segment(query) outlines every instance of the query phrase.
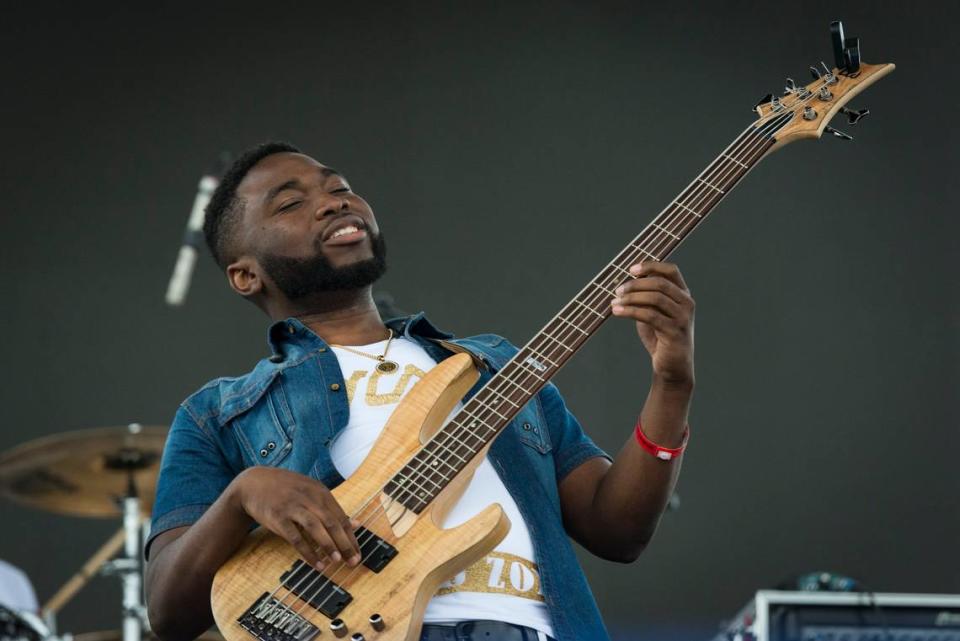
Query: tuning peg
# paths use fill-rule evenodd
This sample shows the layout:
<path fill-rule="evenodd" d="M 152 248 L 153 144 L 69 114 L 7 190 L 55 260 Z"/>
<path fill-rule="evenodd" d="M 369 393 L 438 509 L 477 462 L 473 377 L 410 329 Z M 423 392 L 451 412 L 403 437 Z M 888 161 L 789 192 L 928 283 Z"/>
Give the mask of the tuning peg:
<path fill-rule="evenodd" d="M 821 78 L 821 73 L 816 67 L 812 66 L 809 69 L 814 80 L 820 80 Z"/>
<path fill-rule="evenodd" d="M 844 140 L 853 141 L 853 137 L 847 134 L 832 127 L 828 126 L 825 129 L 826 132 L 834 135 L 834 136 Z"/>
<path fill-rule="evenodd" d="M 784 95 L 788 95 L 797 91 L 796 85 L 793 79 L 788 77 L 786 79 L 786 83 L 784 91 Z"/>
<path fill-rule="evenodd" d="M 853 125 L 857 124 L 858 121 L 864 117 L 870 114 L 869 109 L 864 109 L 857 111 L 852 110 L 844 107 L 840 109 L 841 113 L 847 115 L 848 119 L 848 124 Z"/>
<path fill-rule="evenodd" d="M 774 97 L 772 93 L 768 94 L 759 100 L 753 107 L 752 111 L 756 111 L 760 106 L 772 102 Z"/>

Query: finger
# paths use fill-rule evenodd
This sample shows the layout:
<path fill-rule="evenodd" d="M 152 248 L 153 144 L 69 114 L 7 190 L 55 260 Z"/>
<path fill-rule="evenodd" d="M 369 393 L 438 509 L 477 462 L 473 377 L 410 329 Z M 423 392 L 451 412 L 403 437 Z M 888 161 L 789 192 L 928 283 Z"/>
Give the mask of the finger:
<path fill-rule="evenodd" d="M 658 291 L 669 297 L 677 303 L 684 304 L 691 299 L 689 293 L 681 288 L 671 281 L 661 276 L 650 276 L 629 280 L 618 287 L 615 291 L 616 294 L 621 295 L 629 292 L 650 291 Z"/>
<path fill-rule="evenodd" d="M 666 335 L 680 335 L 681 329 L 671 319 L 655 309 L 647 307 L 619 307 L 614 310 L 615 315 L 630 318 L 642 323 L 649 325 L 659 332 Z"/>
<path fill-rule="evenodd" d="M 351 519 L 347 517 L 340 505 L 327 488 L 321 484 L 317 483 L 309 487 L 307 493 L 310 505 L 309 510 L 321 523 L 335 549 L 331 553 L 331 557 L 334 561 L 345 560 L 351 563 L 355 557 L 359 558 L 359 547 L 353 534 L 353 528 L 350 527 Z"/>
<path fill-rule="evenodd" d="M 625 307 L 651 307 L 656 309 L 665 315 L 673 319 L 683 319 L 684 309 L 668 296 L 658 291 L 648 291 L 646 292 L 635 292 L 626 294 L 617 298 L 613 299 L 612 304 L 616 306 Z"/>
<path fill-rule="evenodd" d="M 355 565 L 359 561 L 360 549 L 350 525 L 351 520 L 346 515 L 339 504 L 329 491 L 325 491 L 316 496 L 317 505 L 312 510 L 322 522 L 326 532 L 330 537 L 336 549 L 334 560 L 345 560 L 351 565 Z"/>
<path fill-rule="evenodd" d="M 684 290 L 689 290 L 676 264 L 667 262 L 657 261 L 646 261 L 630 266 L 629 271 L 636 276 L 659 275 L 668 279 Z"/>
<path fill-rule="evenodd" d="M 345 518 L 342 522 L 333 522 L 327 529 L 328 532 L 337 546 L 343 559 L 351 566 L 355 566 L 360 560 L 360 555 L 359 546 L 353 533 L 349 528 L 349 519 Z"/>
<path fill-rule="evenodd" d="M 334 541 L 328 532 L 326 525 L 323 521 L 323 515 L 315 513 L 304 507 L 293 519 L 313 541 L 315 549 L 320 557 L 324 557 L 332 562 L 338 562 L 342 558 Z"/>
<path fill-rule="evenodd" d="M 276 528 L 275 533 L 279 535 L 291 545 L 303 559 L 307 563 L 318 570 L 322 570 L 323 564 L 319 554 L 317 553 L 312 544 L 303 534 L 299 527 L 293 521 L 286 521 Z"/>

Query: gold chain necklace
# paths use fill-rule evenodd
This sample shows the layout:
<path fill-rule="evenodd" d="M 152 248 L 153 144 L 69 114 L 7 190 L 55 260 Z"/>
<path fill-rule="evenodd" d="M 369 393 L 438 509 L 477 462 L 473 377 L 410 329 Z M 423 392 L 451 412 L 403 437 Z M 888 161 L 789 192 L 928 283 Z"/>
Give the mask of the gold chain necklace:
<path fill-rule="evenodd" d="M 380 373 L 388 374 L 396 371 L 399 367 L 395 361 L 386 360 L 386 356 L 394 336 L 393 330 L 388 327 L 389 336 L 383 354 L 379 355 L 371 354 L 357 350 L 347 346 L 331 343 L 330 346 L 340 348 L 378 361 L 376 368 Z"/>

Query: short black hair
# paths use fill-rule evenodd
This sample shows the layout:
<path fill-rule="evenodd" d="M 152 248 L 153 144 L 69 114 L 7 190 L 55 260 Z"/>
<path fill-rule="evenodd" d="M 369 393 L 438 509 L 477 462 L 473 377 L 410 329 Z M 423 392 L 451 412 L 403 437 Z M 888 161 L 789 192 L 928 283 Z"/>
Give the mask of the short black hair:
<path fill-rule="evenodd" d="M 236 194 L 237 188 L 251 168 L 267 156 L 283 152 L 302 153 L 299 149 L 293 145 L 282 141 L 271 141 L 262 143 L 243 152 L 226 170 L 205 209 L 203 231 L 206 242 L 211 253 L 218 265 L 225 267 L 235 259 L 232 243 L 240 216 L 243 210 L 244 203 Z"/>

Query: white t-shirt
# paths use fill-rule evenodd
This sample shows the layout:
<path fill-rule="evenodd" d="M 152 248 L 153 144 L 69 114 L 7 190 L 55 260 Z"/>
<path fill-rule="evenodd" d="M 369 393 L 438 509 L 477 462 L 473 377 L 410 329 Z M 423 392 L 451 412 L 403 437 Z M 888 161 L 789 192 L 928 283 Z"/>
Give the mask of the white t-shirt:
<path fill-rule="evenodd" d="M 491 503 L 500 503 L 512 525 L 504 540 L 485 557 L 444 584 L 428 604 L 424 619 L 425 623 L 452 623 L 464 620 L 484 619 L 499 620 L 534 628 L 549 636 L 553 635 L 548 610 L 543 597 L 530 534 L 516 504 L 489 461 L 484 458 L 457 504 L 447 514 L 443 527 L 454 527 L 470 519 Z M 388 374 L 377 372 L 375 360 L 337 347 L 332 348 L 339 361 L 346 385 L 349 402 L 349 423 L 330 446 L 330 453 L 334 465 L 344 479 L 356 471 L 401 399 L 436 363 L 421 346 L 403 337 L 394 337 L 386 359 L 399 364 L 398 369 Z M 383 354 L 387 340 L 351 348 L 375 355 Z M 447 421 L 462 408 L 459 402 Z"/>

